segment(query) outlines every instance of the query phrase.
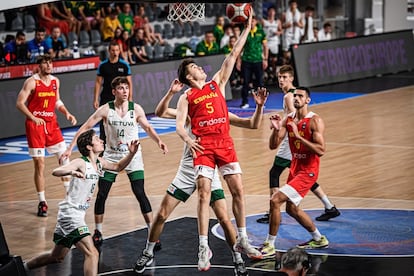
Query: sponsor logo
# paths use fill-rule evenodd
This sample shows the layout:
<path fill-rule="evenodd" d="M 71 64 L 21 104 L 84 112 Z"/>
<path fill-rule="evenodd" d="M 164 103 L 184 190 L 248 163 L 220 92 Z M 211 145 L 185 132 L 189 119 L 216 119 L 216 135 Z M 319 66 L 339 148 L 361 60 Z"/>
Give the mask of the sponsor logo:
<path fill-rule="evenodd" d="M 33 115 L 35 116 L 46 117 L 52 117 L 54 116 L 54 112 L 40 111 L 33 111 Z"/>
<path fill-rule="evenodd" d="M 43 92 L 38 92 L 38 97 L 55 97 L 56 95 L 55 91 L 47 91 Z M 54 89 L 56 89 L 55 87 Z"/>
<path fill-rule="evenodd" d="M 225 124 L 227 122 L 226 117 L 222 117 L 220 118 L 213 118 L 209 120 L 200 121 L 199 124 L 200 127 L 211 126 L 219 124 Z"/>
<path fill-rule="evenodd" d="M 78 230 L 79 234 L 82 235 L 88 233 L 90 233 L 88 227 L 86 226 L 81 226 L 83 227 L 79 227 Z"/>
<path fill-rule="evenodd" d="M 294 153 L 293 156 L 295 159 L 305 159 L 307 158 L 307 154 L 303 153 Z"/>

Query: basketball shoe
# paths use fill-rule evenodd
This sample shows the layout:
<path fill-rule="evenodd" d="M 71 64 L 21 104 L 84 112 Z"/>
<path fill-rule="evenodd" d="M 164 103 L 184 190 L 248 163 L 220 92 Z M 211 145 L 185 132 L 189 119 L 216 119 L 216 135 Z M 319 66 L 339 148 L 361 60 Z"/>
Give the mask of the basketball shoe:
<path fill-rule="evenodd" d="M 38 209 L 37 216 L 42 217 L 47 217 L 48 206 L 45 201 L 40 201 L 38 205 Z"/>
<path fill-rule="evenodd" d="M 318 241 L 312 239 L 304 243 L 297 245 L 298 248 L 309 249 L 314 249 L 327 248 L 329 244 L 329 243 L 328 239 L 324 236 L 322 235 L 320 240 Z"/>
<path fill-rule="evenodd" d="M 103 241 L 102 233 L 99 230 L 95 229 L 94 233 L 92 238 L 94 243 L 95 247 L 98 248 L 102 245 Z"/>
<path fill-rule="evenodd" d="M 315 218 L 318 221 L 327 221 L 332 218 L 334 218 L 340 215 L 340 213 L 334 205 L 333 207 L 329 209 L 325 209 L 325 212 L 319 216 Z"/>
<path fill-rule="evenodd" d="M 234 262 L 234 274 L 237 276 L 248 276 L 248 272 L 245 266 L 244 260 L 240 262 Z"/>
<path fill-rule="evenodd" d="M 262 247 L 261 250 L 260 250 L 263 257 L 263 259 L 268 259 L 275 258 L 276 253 L 275 248 L 275 247 L 268 242 L 264 242 Z"/>
<path fill-rule="evenodd" d="M 206 271 L 210 269 L 211 263 L 210 265 L 210 260 L 212 257 L 212 252 L 208 246 L 200 245 L 199 248 L 198 259 L 199 257 L 198 264 L 198 270 L 201 271 Z"/>
<path fill-rule="evenodd" d="M 234 251 L 242 253 L 246 255 L 250 258 L 255 260 L 259 260 L 263 258 L 260 252 L 250 244 L 247 238 L 248 237 L 238 237 L 236 243 L 233 247 Z"/>
<path fill-rule="evenodd" d="M 147 250 L 144 250 L 142 254 L 136 262 L 134 267 L 134 271 L 138 273 L 143 273 L 147 266 L 151 265 L 154 259 L 154 256 L 150 254 Z"/>

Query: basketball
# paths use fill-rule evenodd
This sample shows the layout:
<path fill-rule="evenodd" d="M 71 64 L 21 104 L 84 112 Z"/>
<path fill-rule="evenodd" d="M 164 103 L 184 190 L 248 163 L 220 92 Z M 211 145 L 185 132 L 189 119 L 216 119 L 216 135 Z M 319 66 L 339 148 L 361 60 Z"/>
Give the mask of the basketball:
<path fill-rule="evenodd" d="M 234 4 L 228 4 L 226 7 L 226 14 L 230 21 L 234 23 L 243 23 L 247 21 L 249 17 L 251 7 L 249 3 L 236 3 Z"/>

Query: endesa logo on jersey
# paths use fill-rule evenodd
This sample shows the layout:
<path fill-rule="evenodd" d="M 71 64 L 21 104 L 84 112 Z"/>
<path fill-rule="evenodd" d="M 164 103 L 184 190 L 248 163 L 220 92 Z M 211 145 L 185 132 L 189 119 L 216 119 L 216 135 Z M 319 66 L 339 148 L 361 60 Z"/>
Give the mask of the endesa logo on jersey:
<path fill-rule="evenodd" d="M 213 118 L 209 120 L 204 120 L 199 122 L 199 125 L 200 127 L 211 126 L 219 124 L 225 124 L 227 120 L 226 117 L 223 117 L 219 118 Z"/>
<path fill-rule="evenodd" d="M 35 111 L 34 110 L 33 115 L 37 117 L 37 116 L 42 117 L 52 117 L 54 116 L 54 112 L 40 111 Z"/>

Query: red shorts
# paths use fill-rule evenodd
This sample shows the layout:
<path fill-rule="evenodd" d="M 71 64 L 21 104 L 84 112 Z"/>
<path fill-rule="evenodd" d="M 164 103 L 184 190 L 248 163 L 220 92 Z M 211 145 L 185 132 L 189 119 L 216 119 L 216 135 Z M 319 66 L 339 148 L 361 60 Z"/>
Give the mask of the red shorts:
<path fill-rule="evenodd" d="M 31 120 L 26 120 L 26 133 L 28 144 L 29 149 L 32 148 L 41 149 L 47 147 L 53 146 L 59 143 L 64 141 L 61 131 L 58 124 L 57 120 L 47 121 L 45 125 L 37 125 Z"/>
<path fill-rule="evenodd" d="M 219 168 L 228 164 L 238 162 L 237 155 L 235 151 L 233 141 L 231 137 L 224 138 L 215 136 L 216 137 L 211 137 L 202 137 L 200 143 L 205 149 L 203 154 L 197 152 L 197 156 L 194 159 L 194 167 L 198 165 L 209 166 L 207 167 L 215 168 L 216 164 Z"/>
<path fill-rule="evenodd" d="M 288 184 L 296 190 L 299 195 L 303 198 L 309 191 L 314 183 L 317 181 L 318 176 L 319 175 L 311 172 L 308 173 L 304 172 L 299 172 L 294 175 L 290 172 L 287 180 L 287 184 Z"/>

